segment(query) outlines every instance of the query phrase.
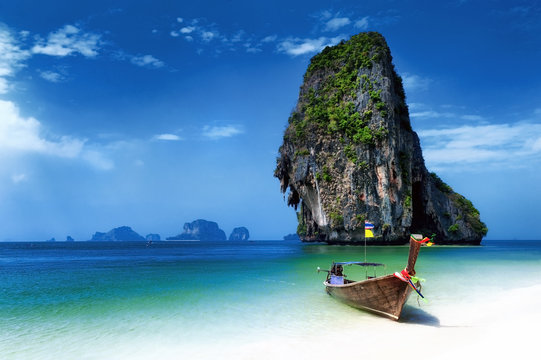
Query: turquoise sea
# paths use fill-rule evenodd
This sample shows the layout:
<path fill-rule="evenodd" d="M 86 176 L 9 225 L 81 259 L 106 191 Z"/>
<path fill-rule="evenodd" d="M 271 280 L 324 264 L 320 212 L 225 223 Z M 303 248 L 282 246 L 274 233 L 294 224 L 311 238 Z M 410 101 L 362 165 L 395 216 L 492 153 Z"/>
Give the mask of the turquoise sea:
<path fill-rule="evenodd" d="M 411 297 L 399 323 L 362 312 L 339 303 L 326 294 L 322 283 L 326 274 L 316 272 L 316 267 L 327 268 L 332 261 L 364 260 L 364 248 L 278 241 L 257 241 L 253 242 L 157 242 L 148 247 L 143 243 L 101 243 L 85 242 L 63 243 L 0 243 L 0 359 L 136 359 L 271 358 L 294 353 L 296 358 L 323 358 L 323 354 L 316 351 L 319 341 L 332 341 L 365 329 L 377 345 L 377 332 L 425 328 L 440 329 L 452 320 L 454 313 L 466 313 L 472 304 L 488 304 L 514 291 L 539 285 L 541 281 L 541 241 L 484 241 L 482 246 L 444 246 L 422 247 L 415 270 L 425 280 L 422 290 L 429 303 L 419 301 L 415 295 Z M 377 274 L 390 273 L 403 269 L 407 260 L 408 246 L 393 247 L 367 247 L 367 261 L 386 263 L 386 268 Z"/>

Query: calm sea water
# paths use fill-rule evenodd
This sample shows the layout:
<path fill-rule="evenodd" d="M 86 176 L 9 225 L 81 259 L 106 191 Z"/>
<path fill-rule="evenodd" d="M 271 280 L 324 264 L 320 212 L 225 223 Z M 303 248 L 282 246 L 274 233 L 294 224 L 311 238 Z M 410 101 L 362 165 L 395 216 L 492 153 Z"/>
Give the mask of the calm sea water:
<path fill-rule="evenodd" d="M 145 243 L 0 243 L 0 358 L 5 359 L 122 359 L 149 358 L 149 354 L 166 358 L 196 357 L 201 349 L 235 343 L 249 344 L 277 334 L 292 339 L 364 322 L 367 327 L 390 321 L 348 307 L 335 301 L 326 294 L 322 284 L 325 274 L 316 272 L 316 267 L 328 268 L 331 261 L 364 260 L 363 247 L 317 245 L 278 241 L 209 243 L 203 242 L 155 243 L 148 248 Z M 541 277 L 541 241 L 487 241 L 477 247 L 432 246 L 422 248 L 416 267 L 419 276 L 424 278 L 423 291 L 429 302 L 418 305 L 416 297 L 412 296 L 404 310 L 402 323 L 418 323 L 438 326 L 438 312 L 451 303 L 475 301 L 509 289 L 539 284 Z M 403 270 L 407 260 L 408 247 L 367 247 L 367 261 L 382 262 L 387 265 L 379 274 Z"/>

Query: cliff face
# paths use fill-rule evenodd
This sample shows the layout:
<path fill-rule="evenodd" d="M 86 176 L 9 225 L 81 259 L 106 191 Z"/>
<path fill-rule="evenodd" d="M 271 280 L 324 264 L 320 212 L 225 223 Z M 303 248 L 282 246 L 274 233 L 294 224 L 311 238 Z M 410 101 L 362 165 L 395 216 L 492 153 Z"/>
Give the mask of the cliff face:
<path fill-rule="evenodd" d="M 326 48 L 312 59 L 304 78 L 297 105 L 290 117 L 279 154 L 275 176 L 280 180 L 282 193 L 288 192 L 288 205 L 298 208 L 298 233 L 302 241 L 324 241 L 330 243 L 352 243 L 364 240 L 364 221 L 369 220 L 375 224 L 375 237 L 367 240 L 376 243 L 406 243 L 410 233 L 437 234 L 437 243 L 467 243 L 478 244 L 487 231 L 485 224 L 480 221 L 479 213 L 467 199 L 456 193 L 436 175 L 427 171 L 423 159 L 418 137 L 411 127 L 401 78 L 395 72 L 390 51 L 383 37 L 377 33 L 361 33 L 333 47 Z"/>

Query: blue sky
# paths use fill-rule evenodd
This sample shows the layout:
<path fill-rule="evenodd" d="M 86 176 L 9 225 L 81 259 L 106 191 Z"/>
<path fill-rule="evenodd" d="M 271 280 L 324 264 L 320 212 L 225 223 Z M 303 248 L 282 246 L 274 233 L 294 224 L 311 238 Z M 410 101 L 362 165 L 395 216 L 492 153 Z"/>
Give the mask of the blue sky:
<path fill-rule="evenodd" d="M 0 240 L 44 240 L 53 236 L 62 241 L 69 234 L 77 240 L 88 240 L 94 232 L 128 224 L 141 234 L 158 233 L 165 237 L 180 233 L 184 222 L 202 218 L 216 221 L 229 234 L 235 226 L 248 226 L 253 239 L 280 239 L 297 228 L 294 211 L 286 206 L 272 171 L 288 117 L 297 100 L 299 85 L 311 57 L 324 48 L 361 31 L 378 31 L 387 38 L 397 70 L 404 79 L 413 128 L 419 134 L 427 167 L 474 203 L 489 228 L 487 239 L 541 239 L 540 216 L 541 140 L 541 1 L 196 1 L 17 1 L 0 3 Z"/>

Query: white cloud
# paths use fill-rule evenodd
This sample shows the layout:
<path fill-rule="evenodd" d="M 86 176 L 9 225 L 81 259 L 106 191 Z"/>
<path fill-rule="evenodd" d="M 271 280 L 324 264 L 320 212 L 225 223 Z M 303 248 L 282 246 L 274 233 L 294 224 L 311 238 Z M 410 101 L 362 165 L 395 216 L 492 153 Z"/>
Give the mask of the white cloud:
<path fill-rule="evenodd" d="M 143 67 L 146 67 L 159 68 L 164 66 L 164 63 L 158 59 L 151 55 L 141 55 L 139 56 L 133 56 L 130 60 L 132 64 Z"/>
<path fill-rule="evenodd" d="M 413 91 L 427 91 L 432 80 L 428 78 L 419 77 L 421 76 L 405 73 L 402 76 L 403 82 L 406 92 Z"/>
<path fill-rule="evenodd" d="M 462 115 L 460 118 L 464 120 L 477 121 L 481 121 L 485 119 L 483 116 L 477 115 L 468 114 L 466 115 Z"/>
<path fill-rule="evenodd" d="M 246 36 L 246 34 L 244 30 L 240 30 L 236 32 L 231 39 L 231 42 L 239 42 L 243 41 L 243 40 Z"/>
<path fill-rule="evenodd" d="M 6 94 L 9 89 L 9 83 L 6 78 L 14 75 L 16 71 L 24 66 L 24 61 L 32 55 L 29 51 L 21 49 L 16 39 L 8 28 L 0 26 L 0 94 Z"/>
<path fill-rule="evenodd" d="M 196 28 L 193 26 L 187 26 L 189 27 L 184 27 L 180 29 L 180 33 L 185 34 L 189 34 L 193 32 Z"/>
<path fill-rule="evenodd" d="M 133 55 L 125 52 L 121 50 L 117 50 L 114 54 L 115 59 L 122 61 L 128 61 L 137 66 L 150 68 L 154 68 L 156 69 L 165 66 L 164 62 L 156 58 L 152 55 Z"/>
<path fill-rule="evenodd" d="M 319 16 L 322 20 L 326 20 L 331 18 L 334 15 L 328 10 L 324 10 L 324 12 L 323 10 Z"/>
<path fill-rule="evenodd" d="M 424 104 L 418 103 L 409 103 L 408 106 L 410 110 L 410 117 L 420 119 L 446 119 L 463 120 L 480 123 L 487 119 L 482 115 L 468 114 L 461 115 L 455 112 L 445 111 L 436 111 L 432 109 L 428 106 Z M 465 110 L 465 107 L 460 107 L 449 105 L 444 105 L 440 107 L 449 110 L 447 109 L 461 110 Z"/>
<path fill-rule="evenodd" d="M 277 40 L 277 35 L 269 35 L 271 36 L 267 36 L 261 40 L 262 43 L 266 43 L 273 42 Z"/>
<path fill-rule="evenodd" d="M 210 31 L 202 31 L 200 35 L 201 35 L 201 37 L 204 42 L 208 42 L 210 41 L 217 36 L 217 33 Z"/>
<path fill-rule="evenodd" d="M 184 21 L 183 18 L 179 17 L 176 18 L 178 19 L 176 19 L 178 23 L 182 23 Z"/>
<path fill-rule="evenodd" d="M 235 136 L 244 132 L 240 127 L 232 125 L 228 125 L 226 126 L 205 126 L 203 129 L 203 136 L 207 137 L 211 139 L 217 139 Z"/>
<path fill-rule="evenodd" d="M 358 29 L 365 30 L 368 28 L 369 24 L 369 17 L 367 16 L 364 17 L 358 20 L 354 23 L 354 27 Z"/>
<path fill-rule="evenodd" d="M 0 27 L 0 75 L 1 77 L 13 75 L 17 69 L 24 66 L 23 61 L 30 57 L 31 54 L 26 50 L 20 48 L 17 41 L 8 29 Z"/>
<path fill-rule="evenodd" d="M 82 158 L 91 165 L 95 168 L 99 170 L 112 170 L 114 167 L 114 162 L 106 156 L 99 150 L 85 150 L 82 154 Z"/>
<path fill-rule="evenodd" d="M 277 47 L 278 51 L 288 54 L 292 56 L 297 56 L 305 54 L 314 53 L 318 52 L 322 50 L 326 47 L 335 45 L 340 42 L 343 37 L 339 36 L 333 38 L 321 37 L 317 39 L 308 39 L 290 38 L 283 41 L 279 43 Z"/>
<path fill-rule="evenodd" d="M 101 35 L 92 33 L 84 33 L 77 27 L 69 24 L 54 32 L 49 34 L 46 41 L 42 39 L 38 40 L 36 44 L 32 48 L 32 52 L 36 54 L 43 54 L 62 57 L 78 53 L 86 57 L 94 57 L 98 55 L 99 45 Z"/>
<path fill-rule="evenodd" d="M 250 43 L 245 43 L 244 46 L 246 50 L 246 52 L 251 53 L 257 53 L 262 52 L 262 48 L 261 50 L 260 45 L 261 44 L 253 45 Z"/>
<path fill-rule="evenodd" d="M 329 20 L 325 23 L 325 26 L 324 30 L 327 31 L 335 31 L 345 26 L 349 25 L 351 22 L 350 18 L 344 17 L 336 17 Z"/>
<path fill-rule="evenodd" d="M 18 152 L 31 152 L 42 153 L 59 157 L 72 158 L 79 156 L 86 141 L 66 136 L 58 137 L 52 139 L 47 139 L 42 136 L 41 123 L 33 117 L 25 118 L 21 117 L 18 109 L 12 102 L 0 100 L 0 147 L 5 152 L 13 151 Z"/>
<path fill-rule="evenodd" d="M 456 117 L 456 114 L 448 112 L 441 112 L 430 110 L 425 110 L 427 111 L 422 111 L 410 113 L 410 117 L 415 118 L 452 118 Z"/>
<path fill-rule="evenodd" d="M 56 72 L 50 71 L 40 71 L 39 73 L 42 78 L 48 81 L 55 83 L 61 82 L 64 80 L 64 76 L 61 74 Z"/>
<path fill-rule="evenodd" d="M 541 152 L 541 138 L 540 136 L 537 140 L 533 141 L 532 140 L 531 147 L 532 151 L 539 152 Z"/>
<path fill-rule="evenodd" d="M 27 176 L 28 175 L 20 173 L 22 174 L 16 174 L 12 175 L 11 179 L 14 184 L 18 184 L 20 183 L 28 180 Z"/>
<path fill-rule="evenodd" d="M 86 144 L 87 140 L 68 136 L 45 135 L 40 122 L 32 117 L 25 118 L 20 115 L 19 108 L 13 103 L 9 101 L 0 100 L 0 156 L 6 156 L 29 153 L 40 154 L 62 158 L 75 159 L 82 159 L 97 169 L 106 170 L 111 170 L 114 166 L 113 160 L 108 159 L 105 154 L 98 149 L 90 149 Z"/>
<path fill-rule="evenodd" d="M 4 78 L 0 77 L 0 94 L 5 94 L 8 92 L 9 84 L 8 86 L 8 81 Z"/>
<path fill-rule="evenodd" d="M 170 32 L 170 35 L 173 37 L 177 37 L 181 35 L 176 31 L 175 32 L 174 30 Z"/>
<path fill-rule="evenodd" d="M 423 151 L 424 157 L 429 167 L 455 166 L 468 165 L 492 166 L 505 164 L 505 166 L 531 166 L 532 159 L 541 159 L 541 124 L 524 122 L 513 124 L 501 124 L 470 126 L 462 126 L 455 128 L 423 130 L 418 132 L 423 144 Z"/>
<path fill-rule="evenodd" d="M 159 134 L 161 135 L 156 135 L 152 138 L 157 140 L 174 141 L 178 141 L 183 139 L 177 135 L 173 134 Z"/>

